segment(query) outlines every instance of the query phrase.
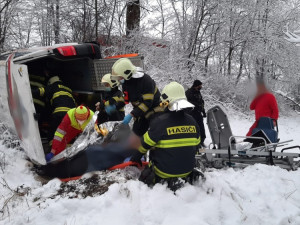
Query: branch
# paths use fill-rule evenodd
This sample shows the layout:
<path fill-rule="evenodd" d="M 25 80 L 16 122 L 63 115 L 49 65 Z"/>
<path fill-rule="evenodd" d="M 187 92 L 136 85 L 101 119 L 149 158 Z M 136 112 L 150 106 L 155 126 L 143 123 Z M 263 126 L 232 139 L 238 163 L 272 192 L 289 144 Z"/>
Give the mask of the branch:
<path fill-rule="evenodd" d="M 300 107 L 300 103 L 296 102 L 297 101 L 293 98 L 286 95 L 288 94 L 281 91 L 276 91 L 274 92 L 280 95 L 289 100 L 299 107 Z"/>
<path fill-rule="evenodd" d="M 2 13 L 5 8 L 9 6 L 9 4 L 14 0 L 10 0 L 6 1 L 6 2 L 2 8 L 0 10 L 0 15 Z"/>
<path fill-rule="evenodd" d="M 286 40 L 293 43 L 300 43 L 300 36 L 297 35 L 289 31 L 283 33 L 288 37 L 283 38 Z"/>

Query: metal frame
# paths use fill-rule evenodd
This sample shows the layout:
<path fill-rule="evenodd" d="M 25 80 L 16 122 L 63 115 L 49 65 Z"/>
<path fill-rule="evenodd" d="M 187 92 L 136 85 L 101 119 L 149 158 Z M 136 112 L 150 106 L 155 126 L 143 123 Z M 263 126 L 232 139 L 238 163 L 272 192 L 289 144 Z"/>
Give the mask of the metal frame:
<path fill-rule="evenodd" d="M 195 156 L 197 160 L 200 160 L 208 167 L 222 168 L 226 166 L 232 167 L 243 168 L 249 165 L 253 165 L 257 163 L 261 163 L 271 165 L 275 165 L 280 167 L 284 169 L 292 170 L 296 170 L 300 165 L 300 161 L 296 161 L 293 159 L 300 157 L 300 153 L 288 153 L 283 151 L 298 148 L 300 151 L 300 146 L 293 146 L 282 149 L 279 153 L 274 150 L 267 150 L 267 149 L 285 145 L 293 140 L 290 140 L 278 143 L 274 143 L 266 144 L 264 139 L 265 145 L 260 147 L 247 149 L 247 150 L 234 150 L 231 148 L 231 144 L 227 151 L 227 149 L 204 149 L 200 150 L 200 155 Z M 231 136 L 229 142 L 233 138 L 238 137 L 243 138 L 243 136 Z M 263 139 L 262 137 L 258 139 Z"/>
<path fill-rule="evenodd" d="M 257 163 L 261 163 L 271 165 L 275 165 L 288 170 L 297 170 L 300 166 L 300 160 L 296 161 L 293 159 L 300 157 L 300 147 L 299 145 L 284 148 L 280 151 L 276 151 L 276 147 L 282 147 L 286 145 L 293 140 L 289 140 L 275 143 L 270 143 L 268 144 L 265 138 L 261 137 L 235 136 L 233 135 L 228 138 L 228 149 L 224 149 L 220 148 L 219 144 L 212 142 L 209 146 L 217 147 L 219 149 L 200 149 L 199 154 L 200 155 L 196 155 L 196 159 L 200 165 L 204 165 L 206 167 L 222 168 L 227 166 L 232 167 L 239 168 L 243 168 L 249 165 L 253 165 Z M 238 138 L 251 139 L 262 140 L 264 144 L 258 147 L 242 150 L 235 150 L 235 140 Z M 285 152 L 284 151 L 297 148 L 299 151 L 299 153 L 295 153 Z M 218 134 L 221 131 L 215 125 L 212 129 L 214 129 Z M 215 116 L 212 112 L 212 116 L 216 122 Z M 223 111 L 226 117 L 228 116 Z M 217 107 L 213 107 L 211 110 Z M 211 128 L 209 128 L 210 132 L 211 132 Z"/>

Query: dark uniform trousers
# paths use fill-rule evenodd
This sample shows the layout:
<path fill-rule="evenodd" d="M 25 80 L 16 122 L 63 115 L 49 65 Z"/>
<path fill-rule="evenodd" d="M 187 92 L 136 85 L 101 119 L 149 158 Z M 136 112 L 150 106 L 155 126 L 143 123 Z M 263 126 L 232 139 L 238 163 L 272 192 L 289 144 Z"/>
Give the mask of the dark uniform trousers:
<path fill-rule="evenodd" d="M 205 128 L 204 125 L 203 121 L 203 117 L 201 113 L 202 112 L 200 112 L 196 110 L 192 110 L 190 113 L 191 116 L 195 119 L 198 124 L 200 130 L 201 142 L 202 144 L 206 138 Z"/>
<path fill-rule="evenodd" d="M 195 90 L 194 88 L 191 88 L 186 91 L 186 96 L 188 101 L 192 103 L 195 107 L 187 112 L 195 119 L 198 124 L 200 129 L 201 139 L 201 143 L 203 143 L 206 138 L 205 130 L 203 120 L 203 115 L 207 116 L 206 115 L 204 107 L 204 101 L 200 92 L 200 91 Z"/>

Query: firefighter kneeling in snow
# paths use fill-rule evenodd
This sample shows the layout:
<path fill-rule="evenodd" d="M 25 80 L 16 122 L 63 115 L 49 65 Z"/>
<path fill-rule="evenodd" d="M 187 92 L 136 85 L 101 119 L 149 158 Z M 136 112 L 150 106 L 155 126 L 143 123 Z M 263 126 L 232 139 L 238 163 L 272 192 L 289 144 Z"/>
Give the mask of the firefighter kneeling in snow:
<path fill-rule="evenodd" d="M 107 74 L 102 77 L 101 83 L 105 88 L 105 93 L 104 93 L 102 102 L 98 102 L 96 105 L 96 110 L 99 111 L 97 118 L 97 124 L 99 125 L 108 121 L 121 121 L 124 119 L 125 113 L 124 109 L 125 103 L 122 92 L 118 89 L 119 84 L 120 85 L 119 81 L 113 80 L 111 80 L 111 74 Z"/>
<path fill-rule="evenodd" d="M 63 151 L 70 142 L 76 137 L 83 132 L 83 131 L 88 124 L 91 120 L 94 114 L 94 112 L 86 107 L 81 105 L 76 108 L 70 109 L 67 113 L 58 127 L 55 133 L 53 140 L 51 152 L 46 155 L 46 161 L 48 162 L 56 155 Z"/>
<path fill-rule="evenodd" d="M 195 155 L 199 147 L 200 141 L 200 131 L 197 122 L 182 109 L 193 107 L 195 107 L 187 101 L 183 86 L 176 82 L 172 82 L 165 86 L 162 92 L 161 100 L 163 105 L 168 106 L 166 112 L 158 116 L 151 121 L 149 129 L 143 136 L 141 145 L 138 149 L 138 151 L 131 159 L 131 161 L 140 162 L 141 157 L 150 149 L 150 166 L 145 169 L 141 174 L 139 180 L 149 185 L 153 185 L 156 183 L 167 183 L 168 187 L 174 191 L 183 186 L 183 183 L 177 178 L 181 178 L 192 184 L 196 177 L 199 177 L 200 173 L 194 169 L 195 165 Z"/>

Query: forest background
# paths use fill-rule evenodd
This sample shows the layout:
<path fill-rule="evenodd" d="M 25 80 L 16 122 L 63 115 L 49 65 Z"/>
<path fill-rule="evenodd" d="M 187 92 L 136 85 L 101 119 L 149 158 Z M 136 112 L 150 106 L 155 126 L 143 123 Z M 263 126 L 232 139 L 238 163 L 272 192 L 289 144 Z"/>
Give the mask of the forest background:
<path fill-rule="evenodd" d="M 42 46 L 71 42 L 87 42 L 94 41 L 100 44 L 103 57 L 113 55 L 137 52 L 144 56 L 145 69 L 155 80 L 161 89 L 168 81 L 175 80 L 183 84 L 186 88 L 190 87 L 194 79 L 200 79 L 203 83 L 203 93 L 208 107 L 218 104 L 234 109 L 242 114 L 247 113 L 249 102 L 254 94 L 254 83 L 256 79 L 264 79 L 270 88 L 276 95 L 282 113 L 293 111 L 300 112 L 300 52 L 297 46 L 300 38 L 296 33 L 300 33 L 300 2 L 296 0 L 121 0 L 0 0 L 0 52 L 10 51 L 14 49 Z"/>

